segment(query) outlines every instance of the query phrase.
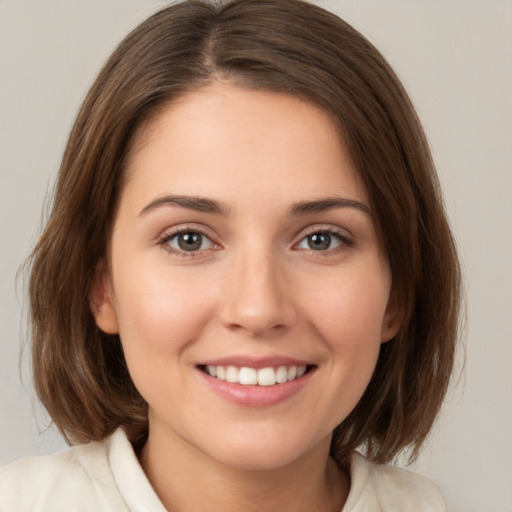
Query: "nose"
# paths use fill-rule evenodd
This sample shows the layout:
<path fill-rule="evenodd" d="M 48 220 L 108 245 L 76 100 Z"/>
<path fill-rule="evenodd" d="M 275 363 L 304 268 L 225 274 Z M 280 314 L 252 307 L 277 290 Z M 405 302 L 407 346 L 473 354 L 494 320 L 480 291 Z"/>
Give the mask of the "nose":
<path fill-rule="evenodd" d="M 293 301 L 293 286 L 286 277 L 287 273 L 270 251 L 259 250 L 250 254 L 246 252 L 231 259 L 224 281 L 222 306 L 220 314 L 222 323 L 230 329 L 244 331 L 252 337 L 267 338 L 283 332 L 293 326 L 297 319 L 297 311 Z"/>

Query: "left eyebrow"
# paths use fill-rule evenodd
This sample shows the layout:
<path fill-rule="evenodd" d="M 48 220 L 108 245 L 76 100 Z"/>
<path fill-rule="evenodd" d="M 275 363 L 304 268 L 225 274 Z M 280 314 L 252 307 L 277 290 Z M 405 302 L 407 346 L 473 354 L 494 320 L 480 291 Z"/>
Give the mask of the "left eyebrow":
<path fill-rule="evenodd" d="M 368 206 L 359 201 L 340 197 L 332 197 L 316 200 L 299 202 L 292 205 L 289 210 L 289 215 L 293 216 L 317 213 L 336 208 L 354 208 L 366 214 L 371 215 L 371 212 Z"/>

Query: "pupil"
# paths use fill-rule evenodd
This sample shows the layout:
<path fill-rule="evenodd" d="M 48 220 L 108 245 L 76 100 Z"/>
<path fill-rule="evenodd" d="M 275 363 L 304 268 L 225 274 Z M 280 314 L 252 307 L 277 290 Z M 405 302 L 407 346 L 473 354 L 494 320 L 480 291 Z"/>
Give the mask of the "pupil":
<path fill-rule="evenodd" d="M 328 249 L 330 245 L 331 239 L 330 235 L 325 233 L 317 233 L 309 236 L 308 239 L 308 243 L 311 249 L 316 250 L 321 250 Z"/>
<path fill-rule="evenodd" d="M 179 236 L 178 240 L 178 244 L 181 250 L 190 251 L 197 250 L 200 248 L 202 241 L 202 236 L 197 233 L 190 232 L 188 233 L 184 233 Z"/>

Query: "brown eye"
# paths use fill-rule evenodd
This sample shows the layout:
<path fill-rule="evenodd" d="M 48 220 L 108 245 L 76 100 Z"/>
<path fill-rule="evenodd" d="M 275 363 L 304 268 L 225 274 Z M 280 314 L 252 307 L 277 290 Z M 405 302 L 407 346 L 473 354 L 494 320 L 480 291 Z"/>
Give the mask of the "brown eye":
<path fill-rule="evenodd" d="M 212 248 L 214 244 L 206 235 L 196 231 L 186 231 L 172 235 L 165 243 L 171 248 L 175 250 L 187 252 L 192 252 L 204 250 Z"/>
<path fill-rule="evenodd" d="M 343 244 L 350 245 L 347 239 L 343 236 L 335 232 L 325 231 L 316 231 L 304 237 L 298 245 L 298 249 L 303 249 L 317 251 L 326 251 L 334 249 L 342 245 Z"/>
<path fill-rule="evenodd" d="M 327 233 L 315 233 L 308 236 L 307 241 L 308 246 L 310 249 L 319 251 L 329 249 L 331 244 L 331 235 Z"/>
<path fill-rule="evenodd" d="M 187 251 L 191 251 L 200 250 L 202 243 L 202 238 L 203 238 L 201 234 L 192 232 L 187 232 L 189 233 L 184 233 L 177 235 L 177 239 L 178 243 L 180 249 Z"/>

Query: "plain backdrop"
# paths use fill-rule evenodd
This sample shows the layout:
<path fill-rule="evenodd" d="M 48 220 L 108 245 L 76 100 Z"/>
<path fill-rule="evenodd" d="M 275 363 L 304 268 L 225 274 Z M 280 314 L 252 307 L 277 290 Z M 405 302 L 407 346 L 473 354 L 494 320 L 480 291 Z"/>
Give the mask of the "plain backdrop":
<path fill-rule="evenodd" d="M 317 0 L 319 4 L 335 12 L 359 29 L 382 51 L 407 86 L 428 134 L 444 190 L 448 209 L 461 253 L 467 287 L 466 372 L 452 386 L 441 418 L 427 448 L 414 467 L 441 487 L 451 512 L 512 512 L 512 199 L 512 2 L 508 0 Z M 23 277 L 15 283 L 17 271 L 39 233 L 45 197 L 53 185 L 65 141 L 78 106 L 104 59 L 127 32 L 165 2 L 153 0 L 0 0 L 0 220 L 1 260 L 0 287 L 0 465 L 25 455 L 50 453 L 65 446 L 54 429 L 46 429 L 47 419 L 35 401 L 29 371 L 28 348 L 19 363 L 24 338 L 23 319 Z M 458 368 L 462 365 L 462 353 L 458 353 Z"/>

